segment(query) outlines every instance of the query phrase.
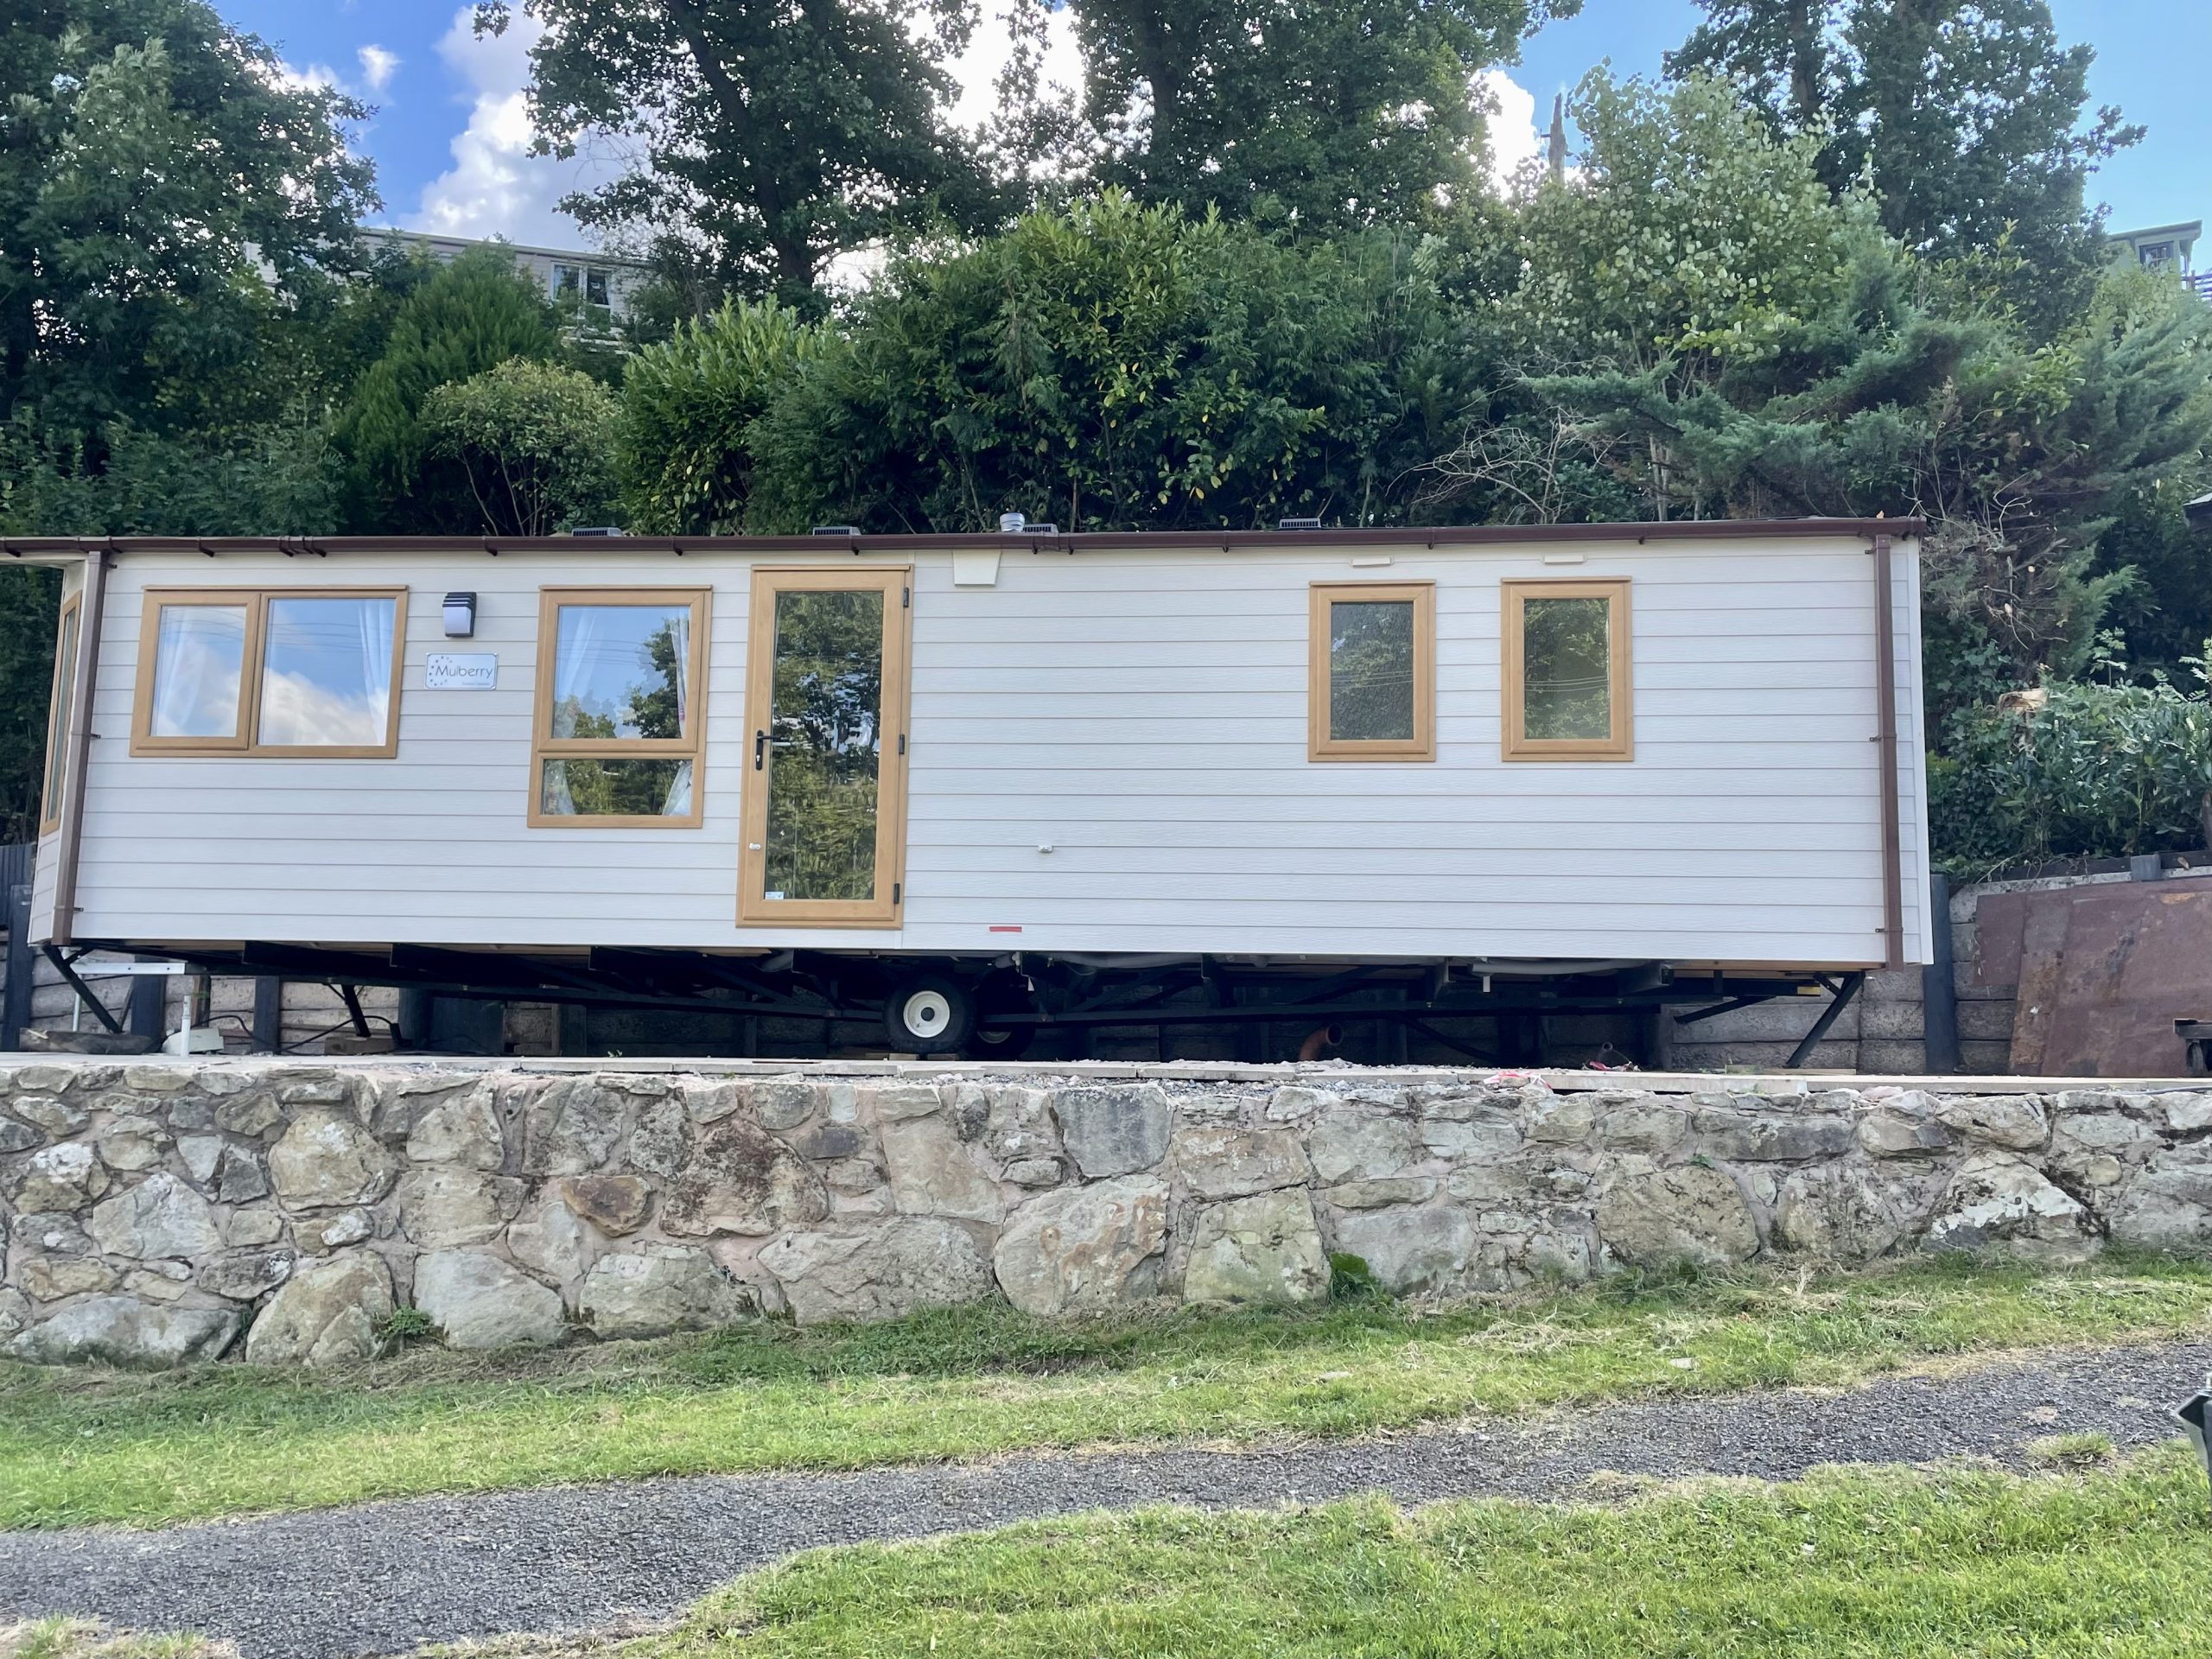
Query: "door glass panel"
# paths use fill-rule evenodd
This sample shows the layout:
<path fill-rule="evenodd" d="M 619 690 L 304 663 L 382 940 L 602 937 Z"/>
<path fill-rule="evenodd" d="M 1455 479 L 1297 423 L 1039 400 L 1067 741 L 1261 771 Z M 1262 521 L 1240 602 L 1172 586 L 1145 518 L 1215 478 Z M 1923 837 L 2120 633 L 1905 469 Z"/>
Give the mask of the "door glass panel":
<path fill-rule="evenodd" d="M 149 726 L 153 737 L 235 737 L 238 732 L 242 675 L 247 626 L 245 605 L 168 604 L 160 609 Z"/>
<path fill-rule="evenodd" d="M 690 605 L 563 605 L 558 610 L 550 737 L 556 739 L 678 740 L 687 735 L 690 712 L 690 632 L 692 613 Z"/>
<path fill-rule="evenodd" d="M 783 591 L 776 594 L 766 837 L 766 899 L 794 901 L 868 901 L 875 897 L 885 607 L 882 591 Z"/>
<path fill-rule="evenodd" d="M 397 601 L 391 598 L 346 597 L 340 598 L 272 598 L 267 605 L 257 741 L 273 747 L 347 746 L 378 747 L 386 742 L 392 675 Z"/>
<path fill-rule="evenodd" d="M 1523 605 L 1524 734 L 1529 740 L 1606 741 L 1611 734 L 1610 601 L 1601 597 L 1528 598 Z"/>
<path fill-rule="evenodd" d="M 1412 741 L 1415 735 L 1414 657 L 1414 605 L 1411 601 L 1340 601 L 1330 605 L 1329 735 L 1332 741 Z"/>
<path fill-rule="evenodd" d="M 58 816 L 74 683 L 79 611 L 73 609 L 64 620 L 57 654 L 53 706 L 50 713 L 44 797 L 43 817 L 51 820 Z"/>

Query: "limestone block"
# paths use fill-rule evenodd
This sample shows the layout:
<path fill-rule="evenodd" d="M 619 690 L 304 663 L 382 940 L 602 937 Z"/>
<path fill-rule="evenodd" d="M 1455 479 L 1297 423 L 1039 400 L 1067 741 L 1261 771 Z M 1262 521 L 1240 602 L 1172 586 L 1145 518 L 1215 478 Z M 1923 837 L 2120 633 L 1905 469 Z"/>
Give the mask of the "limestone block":
<path fill-rule="evenodd" d="M 1332 1092 L 1302 1085 L 1287 1085 L 1274 1090 L 1265 1109 L 1265 1116 L 1270 1122 L 1301 1122 L 1319 1112 L 1339 1104 L 1341 1097 Z"/>
<path fill-rule="evenodd" d="M 77 1217 L 61 1212 L 23 1212 L 13 1217 L 8 1230 L 17 1249 L 64 1255 L 92 1255 L 92 1242 Z"/>
<path fill-rule="evenodd" d="M 531 1099 L 524 1113 L 524 1171 L 535 1175 L 570 1175 L 585 1173 L 603 1167 L 621 1140 L 628 1097 L 586 1075 L 557 1078 Z"/>
<path fill-rule="evenodd" d="M 315 1251 L 327 1251 L 360 1243 L 376 1236 L 375 1218 L 367 1209 L 353 1208 L 332 1217 L 301 1223 L 298 1236 L 303 1247 Z"/>
<path fill-rule="evenodd" d="M 2040 1150 L 2049 1136 L 2049 1122 L 2042 1102 L 2033 1096 L 1945 1096 L 1936 1110 L 1940 1121 L 1969 1140 L 1996 1147 L 2017 1150 Z"/>
<path fill-rule="evenodd" d="M 1056 1106 L 1063 1142 L 1085 1179 L 1092 1180 L 1128 1174 L 1156 1166 L 1166 1154 L 1173 1114 L 1169 1096 L 1156 1084 L 1075 1087 L 1062 1091 Z"/>
<path fill-rule="evenodd" d="M 223 1151 L 228 1144 L 222 1136 L 210 1133 L 181 1135 L 176 1142 L 179 1155 L 194 1179 L 206 1185 L 213 1185 Z"/>
<path fill-rule="evenodd" d="M 288 1279 L 297 1258 L 289 1250 L 232 1249 L 202 1262 L 194 1277 L 202 1289 L 232 1300 L 251 1301 L 278 1287 Z"/>
<path fill-rule="evenodd" d="M 829 1196 L 821 1176 L 794 1152 L 744 1115 L 734 1115 L 706 1127 L 698 1135 L 690 1160 L 662 1196 L 661 1225 L 677 1236 L 703 1236 L 723 1233 L 757 1236 L 819 1222 L 829 1214 Z"/>
<path fill-rule="evenodd" d="M 238 1145 L 226 1145 L 218 1159 L 215 1174 L 216 1198 L 227 1204 L 245 1204 L 266 1197 L 271 1189 L 268 1172 L 261 1156 Z"/>
<path fill-rule="evenodd" d="M 104 1254 L 143 1261 L 155 1258 L 191 1258 L 220 1249 L 223 1242 L 211 1205 L 193 1188 L 166 1172 L 156 1172 L 138 1185 L 104 1200 L 92 1209 L 87 1230 Z"/>
<path fill-rule="evenodd" d="M 46 1138 L 44 1134 L 30 1123 L 0 1111 L 0 1155 L 26 1152 L 42 1144 Z"/>
<path fill-rule="evenodd" d="M 427 1164 L 410 1168 L 398 1182 L 396 1196 L 403 1230 L 411 1242 L 426 1249 L 444 1249 L 491 1242 L 519 1211 L 524 1185 L 520 1180 L 493 1175 L 459 1164 Z"/>
<path fill-rule="evenodd" d="M 2212 1092 L 2173 1094 L 2163 1097 L 2162 1103 L 2170 1128 L 2177 1134 L 2190 1134 L 2212 1128 Z"/>
<path fill-rule="evenodd" d="M 1774 1237 L 1779 1245 L 1834 1261 L 1859 1262 L 1883 1255 L 1896 1247 L 1906 1231 L 1910 1208 L 1906 1195 L 1866 1166 L 1843 1163 L 1793 1171 L 1782 1186 L 1775 1213 Z"/>
<path fill-rule="evenodd" d="M 1312 1173 L 1295 1132 L 1288 1129 L 1243 1130 L 1230 1127 L 1211 1125 L 1181 1128 L 1172 1136 L 1170 1158 L 1175 1174 L 1192 1196 L 1207 1200 L 1236 1198 L 1296 1185 L 1309 1179 Z"/>
<path fill-rule="evenodd" d="M 414 1162 L 456 1164 L 486 1172 L 500 1169 L 505 1159 L 503 1135 L 492 1086 L 486 1083 L 430 1107 L 416 1123 L 405 1144 L 406 1155 Z"/>
<path fill-rule="evenodd" d="M 689 1116 L 696 1123 L 710 1123 L 736 1112 L 743 1103 L 735 1080 L 693 1077 L 681 1080 L 677 1093 Z"/>
<path fill-rule="evenodd" d="M 565 1336 L 561 1297 L 499 1256 L 478 1249 L 448 1249 L 428 1252 L 415 1262 L 414 1303 L 442 1332 L 448 1346 L 468 1351 L 556 1344 Z"/>
<path fill-rule="evenodd" d="M 1022 1159 L 1007 1165 L 1004 1172 L 1004 1179 L 1012 1185 L 1027 1188 L 1045 1188 L 1058 1185 L 1062 1179 L 1063 1165 L 1059 1158 Z"/>
<path fill-rule="evenodd" d="M 1706 1109 L 1694 1114 L 1692 1127 L 1699 1147 L 1712 1157 L 1734 1161 L 1801 1161 L 1839 1156 L 1851 1147 L 1854 1141 L 1853 1122 L 1837 1114 L 1802 1115 L 1787 1110 L 1768 1111 Z"/>
<path fill-rule="evenodd" d="M 1322 1195 L 1332 1206 L 1346 1211 L 1368 1211 L 1393 1205 L 1426 1203 L 1435 1196 L 1440 1185 L 1436 1178 L 1428 1176 L 1389 1177 L 1345 1182 L 1325 1189 Z"/>
<path fill-rule="evenodd" d="M 1418 1126 L 1418 1137 L 1425 1154 L 1454 1162 L 1494 1160 L 1512 1156 L 1522 1148 L 1522 1135 L 1516 1122 L 1464 1119 L 1437 1120 L 1424 1117 Z"/>
<path fill-rule="evenodd" d="M 270 1177 L 279 1199 L 294 1211 L 377 1202 L 391 1189 L 398 1166 L 387 1148 L 351 1116 L 325 1107 L 311 1107 L 296 1116 L 269 1154 Z"/>
<path fill-rule="evenodd" d="M 508 1250 L 520 1264 L 574 1294 L 574 1287 L 583 1278 L 598 1253 L 597 1243 L 575 1208 L 556 1192 L 549 1192 L 509 1227 L 507 1236 Z M 577 1179 L 611 1179 L 626 1178 L 597 1177 Z"/>
<path fill-rule="evenodd" d="M 1560 1095 L 1535 1085 L 1523 1092 L 1522 1124 L 1525 1138 L 1531 1142 L 1554 1144 L 1575 1144 L 1588 1137 L 1595 1121 L 1595 1108 L 1589 1096 L 1580 1093 Z"/>
<path fill-rule="evenodd" d="M 863 1112 L 871 1112 L 880 1123 L 927 1116 L 938 1110 L 944 1103 L 937 1087 L 919 1083 L 887 1083 L 864 1086 L 857 1091 L 857 1098 Z"/>
<path fill-rule="evenodd" d="M 32 1297 L 41 1301 L 54 1301 L 72 1295 L 111 1290 L 119 1282 L 117 1272 L 94 1256 L 25 1255 L 19 1257 L 14 1271 L 17 1284 Z"/>
<path fill-rule="evenodd" d="M 2161 1151 L 2129 1184 L 2107 1212 L 2111 1237 L 2120 1243 L 2162 1249 L 2197 1251 L 2212 1243 L 2212 1144 L 2200 1142 Z"/>
<path fill-rule="evenodd" d="M 784 1078 L 747 1083 L 741 1087 L 742 1096 L 760 1126 L 773 1132 L 794 1129 L 813 1115 L 822 1103 L 820 1087 L 809 1080 Z"/>
<path fill-rule="evenodd" d="M 1448 1294 L 1473 1288 L 1479 1272 L 1481 1240 L 1470 1214 L 1453 1205 L 1417 1209 L 1394 1209 L 1344 1214 L 1333 1217 L 1334 1249 L 1359 1256 L 1378 1284 L 1393 1294 L 1405 1295 Z"/>
<path fill-rule="evenodd" d="M 149 1094 L 166 1095 L 181 1092 L 192 1084 L 192 1073 L 176 1066 L 147 1065 L 125 1066 L 121 1077 L 125 1088 Z"/>
<path fill-rule="evenodd" d="M 11 1287 L 0 1286 L 0 1341 L 10 1338 L 24 1329 L 31 1322 L 32 1310 L 29 1299 L 21 1292 Z"/>
<path fill-rule="evenodd" d="M 230 1134 L 256 1140 L 266 1135 L 285 1122 L 284 1115 L 272 1093 L 260 1091 L 222 1100 L 216 1105 L 213 1126 Z"/>
<path fill-rule="evenodd" d="M 106 1295 L 71 1303 L 45 1321 L 25 1327 L 10 1340 L 6 1351 L 13 1357 L 46 1364 L 80 1364 L 97 1361 L 131 1368 L 159 1368 L 218 1358 L 235 1338 L 239 1320 L 237 1313 L 228 1308 L 200 1308 L 155 1303 L 129 1296 Z"/>
<path fill-rule="evenodd" d="M 623 1161 L 628 1167 L 664 1179 L 675 1176 L 690 1159 L 693 1141 L 692 1124 L 680 1096 L 670 1096 L 639 1103 L 636 1122 L 625 1146 Z"/>
<path fill-rule="evenodd" d="M 1420 1161 L 1423 1155 L 1412 1122 L 1402 1117 L 1366 1111 L 1347 1105 L 1328 1109 L 1306 1129 L 1306 1147 L 1314 1179 L 1325 1186 L 1354 1180 L 1389 1176 Z"/>
<path fill-rule="evenodd" d="M 1854 1134 L 1860 1147 L 1877 1158 L 1917 1156 L 1942 1150 L 1955 1144 L 1952 1131 L 1933 1115 L 1932 1104 L 1925 1096 L 1915 1093 L 1904 1096 L 1897 1102 L 1871 1109 L 1859 1119 Z"/>
<path fill-rule="evenodd" d="M 645 1243 L 633 1251 L 602 1255 L 590 1265 L 576 1296 L 580 1320 L 604 1338 L 651 1337 L 683 1329 L 710 1329 L 730 1324 L 758 1310 L 746 1289 L 729 1279 L 702 1249 Z"/>
<path fill-rule="evenodd" d="M 1750 1259 L 1760 1248 L 1758 1227 L 1738 1185 L 1726 1172 L 1694 1164 L 1657 1169 L 1616 1180 L 1599 1201 L 1595 1217 L 1600 1237 L 1618 1257 L 1643 1266 L 1683 1261 L 1718 1268 Z"/>
<path fill-rule="evenodd" d="M 2055 1144 L 2061 1147 L 2103 1152 L 2115 1152 L 2139 1147 L 2155 1138 L 2148 1126 L 2120 1112 L 2099 1112 L 2062 1116 L 2055 1120 Z"/>
<path fill-rule="evenodd" d="M 264 1307 L 248 1332 L 244 1355 L 250 1364 L 322 1366 L 368 1357 L 377 1352 L 379 1326 L 393 1313 L 394 1300 L 390 1267 L 372 1251 L 354 1250 L 297 1268 Z"/>
<path fill-rule="evenodd" d="M 88 1204 L 107 1191 L 111 1178 L 90 1146 L 81 1141 L 67 1141 L 43 1147 L 30 1155 L 25 1173 L 14 1194 L 16 1206 L 20 1212 L 71 1211 Z"/>
<path fill-rule="evenodd" d="M 643 1225 L 650 1211 L 652 1189 L 634 1175 L 601 1175 L 571 1177 L 560 1184 L 569 1208 L 612 1236 L 626 1236 Z"/>
<path fill-rule="evenodd" d="M 1664 1155 L 1679 1147 L 1689 1131 L 1689 1117 L 1682 1109 L 1662 1103 L 1656 1096 L 1646 1096 L 1603 1111 L 1597 1122 L 1598 1137 L 1601 1145 L 1619 1151 Z"/>
<path fill-rule="evenodd" d="M 1042 1194 L 1015 1211 L 999 1236 L 992 1263 L 999 1285 L 1019 1309 L 1045 1317 L 1102 1313 L 1156 1294 L 1158 1257 L 1166 1245 L 1166 1187 L 1154 1177 L 1129 1176 Z"/>
<path fill-rule="evenodd" d="M 895 1318 L 925 1306 L 957 1304 L 979 1300 L 990 1293 L 991 1265 L 969 1228 L 956 1221 L 930 1216 L 891 1219 L 867 1230 L 785 1234 L 761 1249 L 759 1264 L 777 1280 L 798 1325 Z"/>
<path fill-rule="evenodd" d="M 884 1165 L 896 1207 L 900 1213 L 998 1223 L 1005 1214 L 1005 1202 L 977 1135 L 963 1136 L 963 1123 L 954 1111 L 942 1111 L 929 1116 L 886 1122 L 880 1130 Z M 972 1127 L 981 1132 L 980 1111 Z"/>
<path fill-rule="evenodd" d="M 1923 1241 L 1931 1249 L 1998 1248 L 2036 1261 L 2064 1263 L 2088 1260 L 2099 1248 L 2090 1216 L 2081 1204 L 2048 1180 L 2031 1162 L 2003 1151 L 1983 1151 L 1967 1159 L 1953 1177 Z"/>
<path fill-rule="evenodd" d="M 234 1248 L 246 1248 L 273 1243 L 283 1237 L 284 1225 L 282 1217 L 270 1209 L 236 1209 L 223 1223 L 226 1243 Z"/>
<path fill-rule="evenodd" d="M 1308 1195 L 1301 1191 L 1268 1191 L 1209 1205 L 1198 1216 L 1185 1277 L 1183 1294 L 1185 1302 L 1249 1302 L 1294 1305 L 1321 1301 L 1328 1295 L 1331 1272 Z"/>
<path fill-rule="evenodd" d="M 79 1133 L 89 1120 L 82 1107 L 54 1096 L 25 1095 L 10 1101 L 9 1109 L 14 1116 L 35 1126 L 48 1136 L 58 1137 Z"/>

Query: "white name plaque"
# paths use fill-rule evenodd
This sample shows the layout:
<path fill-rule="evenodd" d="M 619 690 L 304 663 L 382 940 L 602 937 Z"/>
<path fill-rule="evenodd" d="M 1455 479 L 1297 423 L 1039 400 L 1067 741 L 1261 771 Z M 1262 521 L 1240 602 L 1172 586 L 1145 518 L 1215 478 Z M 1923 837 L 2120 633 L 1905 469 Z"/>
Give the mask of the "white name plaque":
<path fill-rule="evenodd" d="M 496 688 L 497 657 L 491 653 L 430 653 L 426 659 L 425 686 L 431 690 L 488 690 Z"/>

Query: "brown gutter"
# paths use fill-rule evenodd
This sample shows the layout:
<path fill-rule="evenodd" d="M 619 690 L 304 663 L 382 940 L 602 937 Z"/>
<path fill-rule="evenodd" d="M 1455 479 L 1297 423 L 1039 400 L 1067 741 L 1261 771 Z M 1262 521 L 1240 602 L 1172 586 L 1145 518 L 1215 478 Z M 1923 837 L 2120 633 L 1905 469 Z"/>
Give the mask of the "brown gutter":
<path fill-rule="evenodd" d="M 1086 550 L 1278 548 L 1435 548 L 1602 543 L 1624 544 L 1712 540 L 1872 538 L 1879 536 L 1916 537 L 1925 527 L 1918 518 L 1781 520 L 1697 520 L 1626 524 L 1322 529 L 1316 531 L 1242 530 L 1008 535 L 995 531 L 960 534 L 744 537 L 562 537 L 518 538 L 468 537 L 138 537 L 104 541 L 99 545 L 118 553 L 278 553 L 301 558 L 386 552 L 566 553 L 613 558 L 627 554 L 768 553 L 827 557 L 874 552 L 893 555 L 951 548 L 1071 554 Z M 0 543 L 0 551 L 16 556 L 85 553 L 88 544 L 70 538 L 12 538 Z"/>
<path fill-rule="evenodd" d="M 101 638 L 108 552 L 84 550 L 84 577 L 80 600 L 77 664 L 72 694 L 70 726 L 65 738 L 67 754 L 60 818 L 58 825 L 51 943 L 60 946 L 73 943 L 86 774 L 92 740 L 92 701 L 97 683 L 97 667 Z"/>
<path fill-rule="evenodd" d="M 1877 533 L 1872 539 L 1876 616 L 1875 659 L 1878 679 L 1878 734 L 1883 849 L 1885 969 L 1896 970 L 1905 966 L 1897 708 L 1893 560 L 1891 538 L 1889 533 Z"/>

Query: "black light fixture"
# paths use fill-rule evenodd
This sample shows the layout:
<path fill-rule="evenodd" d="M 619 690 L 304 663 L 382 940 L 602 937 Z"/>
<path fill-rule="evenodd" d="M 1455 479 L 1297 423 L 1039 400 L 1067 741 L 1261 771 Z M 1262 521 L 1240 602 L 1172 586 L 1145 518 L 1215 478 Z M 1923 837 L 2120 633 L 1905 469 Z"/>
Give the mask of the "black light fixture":
<path fill-rule="evenodd" d="M 442 604 L 443 627 L 446 637 L 464 639 L 474 638 L 477 605 L 477 594 L 474 592 L 451 592 L 445 594 Z"/>

